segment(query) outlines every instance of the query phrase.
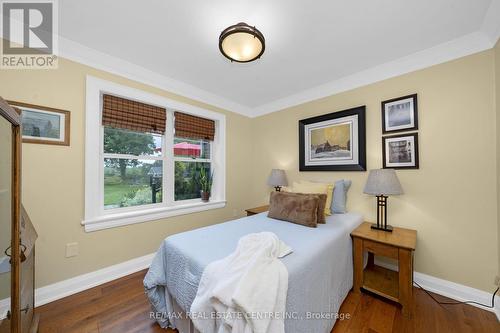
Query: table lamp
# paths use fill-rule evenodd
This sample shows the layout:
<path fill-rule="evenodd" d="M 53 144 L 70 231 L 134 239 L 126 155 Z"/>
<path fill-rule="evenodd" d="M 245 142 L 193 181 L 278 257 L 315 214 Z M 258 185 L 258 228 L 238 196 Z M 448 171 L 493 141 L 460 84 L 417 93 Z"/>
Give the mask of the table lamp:
<path fill-rule="evenodd" d="M 404 193 L 395 171 L 394 169 L 377 169 L 375 170 L 371 170 L 364 188 L 364 194 L 375 195 L 377 199 L 377 223 L 371 226 L 372 229 L 381 230 L 389 232 L 392 232 L 393 228 L 387 224 L 387 200 L 389 195 L 399 195 Z"/>
<path fill-rule="evenodd" d="M 269 186 L 273 186 L 274 187 L 276 191 L 280 191 L 282 186 L 287 186 L 288 184 L 287 178 L 284 170 L 278 169 L 272 169 L 271 173 L 268 178 L 267 183 Z"/>

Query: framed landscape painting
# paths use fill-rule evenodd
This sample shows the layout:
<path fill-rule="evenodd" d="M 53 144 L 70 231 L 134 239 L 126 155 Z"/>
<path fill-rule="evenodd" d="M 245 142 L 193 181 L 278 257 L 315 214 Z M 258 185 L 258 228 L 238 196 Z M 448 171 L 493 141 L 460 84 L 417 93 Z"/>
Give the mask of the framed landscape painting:
<path fill-rule="evenodd" d="M 21 110 L 22 128 L 22 135 L 23 143 L 32 143 L 70 146 L 70 112 L 63 110 L 24 103 L 19 102 L 9 101 L 8 104 Z"/>
<path fill-rule="evenodd" d="M 418 133 L 411 133 L 407 134 L 384 137 L 382 138 L 383 158 L 383 168 L 402 169 L 419 169 L 419 163 L 418 138 Z"/>
<path fill-rule="evenodd" d="M 366 171 L 365 116 L 365 106 L 363 106 L 310 118 L 299 120 L 299 167 L 300 171 Z"/>
<path fill-rule="evenodd" d="M 415 94 L 393 99 L 382 102 L 382 129 L 384 134 L 392 132 L 409 131 L 418 129 L 418 113 L 417 94 Z"/>

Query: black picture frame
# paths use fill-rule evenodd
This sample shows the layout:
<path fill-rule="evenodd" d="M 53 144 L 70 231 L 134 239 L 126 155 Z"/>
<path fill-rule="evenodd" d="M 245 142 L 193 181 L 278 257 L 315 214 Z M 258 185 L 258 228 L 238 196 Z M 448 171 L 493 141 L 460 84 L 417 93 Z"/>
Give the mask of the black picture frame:
<path fill-rule="evenodd" d="M 298 121 L 299 129 L 299 171 L 366 171 L 366 105 L 327 114 L 304 119 Z M 353 116 L 357 116 L 357 135 L 356 139 L 358 156 L 357 157 L 357 164 L 340 164 L 334 165 L 330 164 L 322 165 L 306 165 L 305 156 L 306 156 L 305 141 L 305 130 L 306 126 L 311 124 L 348 117 L 352 117 Z"/>
<path fill-rule="evenodd" d="M 382 126 L 382 130 L 383 134 L 403 132 L 418 130 L 418 99 L 417 94 L 408 95 L 392 99 L 381 102 Z M 387 127 L 386 121 L 387 119 L 387 114 L 386 105 L 395 103 L 395 102 L 407 100 L 411 98 L 413 106 L 413 110 L 411 110 L 413 118 L 413 126 L 396 126 L 392 129 Z"/>
<path fill-rule="evenodd" d="M 393 169 L 419 169 L 419 154 L 418 133 L 416 132 L 414 133 L 408 133 L 389 136 L 382 137 L 382 154 L 383 168 L 386 169 L 388 168 Z M 393 163 L 392 164 L 387 161 L 387 153 L 386 155 L 387 150 L 386 145 L 388 140 L 392 141 L 394 139 L 403 138 L 407 137 L 412 137 L 414 142 L 413 149 L 413 155 L 414 157 L 412 165 L 408 165 L 408 163 L 400 163 L 399 166 Z"/>

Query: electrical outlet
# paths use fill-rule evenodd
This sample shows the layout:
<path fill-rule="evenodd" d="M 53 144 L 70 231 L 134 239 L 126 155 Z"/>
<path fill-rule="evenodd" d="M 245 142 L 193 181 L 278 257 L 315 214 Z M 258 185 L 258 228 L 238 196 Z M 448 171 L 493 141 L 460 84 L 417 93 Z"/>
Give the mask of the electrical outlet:
<path fill-rule="evenodd" d="M 494 284 L 499 287 L 500 287 L 500 275 L 497 275 L 495 278 Z"/>
<path fill-rule="evenodd" d="M 237 209 L 233 209 L 233 217 L 237 217 L 238 215 L 238 210 Z"/>
<path fill-rule="evenodd" d="M 70 243 L 66 244 L 66 258 L 74 257 L 78 255 L 79 253 L 79 248 L 78 243 L 74 242 L 75 243 Z"/>

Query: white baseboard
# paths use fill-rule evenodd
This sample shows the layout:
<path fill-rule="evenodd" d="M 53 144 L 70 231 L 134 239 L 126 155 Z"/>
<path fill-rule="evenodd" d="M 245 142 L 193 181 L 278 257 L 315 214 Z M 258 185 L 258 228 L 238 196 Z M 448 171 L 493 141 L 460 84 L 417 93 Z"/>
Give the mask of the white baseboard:
<path fill-rule="evenodd" d="M 434 293 L 459 301 L 473 301 L 484 304 L 491 304 L 492 294 L 487 292 L 456 283 L 446 280 L 434 277 L 423 273 L 415 272 L 414 275 L 414 281 L 427 290 Z M 469 304 L 480 308 L 495 313 L 499 321 L 500 319 L 500 297 L 497 295 L 495 299 L 495 308 L 490 308 L 475 304 Z M 382 261 L 375 259 L 375 264 L 397 272 L 398 266 Z"/>
<path fill-rule="evenodd" d="M 154 256 L 154 253 L 118 264 L 58 282 L 35 290 L 35 306 L 37 307 L 77 293 L 97 286 L 139 271 L 149 267 Z M 10 298 L 0 300 L 0 320 L 5 318 L 8 310 L 10 309 Z"/>
<path fill-rule="evenodd" d="M 35 294 L 35 306 L 40 306 L 111 281 L 139 271 L 149 267 L 155 253 L 151 254 L 108 267 L 36 289 Z M 470 300 L 485 304 L 491 304 L 491 294 L 480 290 L 469 287 L 421 273 L 414 272 L 414 280 L 424 288 L 429 291 L 445 296 L 458 301 L 466 301 Z M 10 299 L 0 300 L 0 319 L 4 318 L 9 306 Z M 470 304 L 495 313 L 500 321 L 500 298 L 498 295 L 495 300 L 496 305 L 495 310 L 477 305 Z M 392 270 L 397 270 L 397 266 L 380 261 L 375 258 L 376 264 Z"/>
<path fill-rule="evenodd" d="M 150 265 L 155 254 L 153 253 L 118 264 L 72 278 L 43 287 L 36 289 L 35 294 L 35 306 L 37 307 L 74 294 L 97 286 L 139 271 L 148 268 Z"/>

